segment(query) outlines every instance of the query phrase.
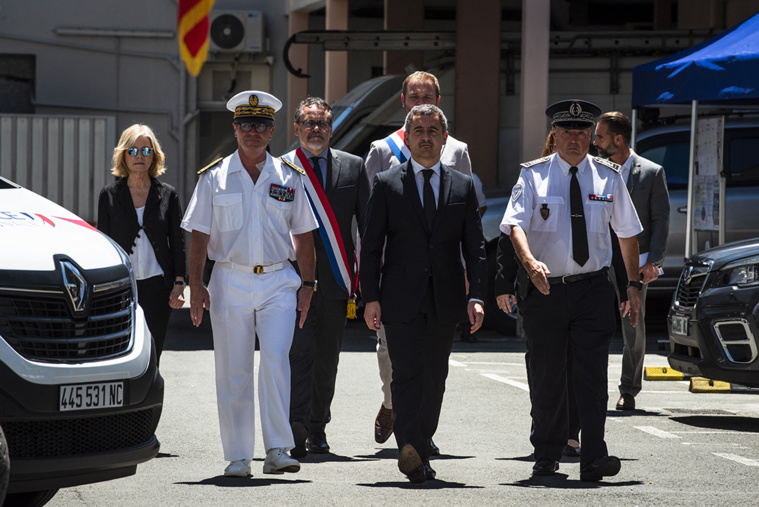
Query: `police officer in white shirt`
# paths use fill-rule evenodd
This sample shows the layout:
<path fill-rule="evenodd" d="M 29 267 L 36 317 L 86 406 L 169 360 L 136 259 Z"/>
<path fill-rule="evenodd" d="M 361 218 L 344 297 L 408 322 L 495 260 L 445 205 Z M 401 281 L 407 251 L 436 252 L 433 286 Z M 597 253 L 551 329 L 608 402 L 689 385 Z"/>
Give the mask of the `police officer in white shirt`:
<path fill-rule="evenodd" d="M 617 164 L 588 154 L 594 120 L 601 111 L 596 105 L 582 100 L 573 99 L 559 102 L 546 109 L 556 141 L 556 154 L 524 164 L 500 227 L 505 234 L 509 234 L 516 253 L 524 267 L 518 278 L 518 302 L 531 354 L 529 366 L 532 380 L 532 418 L 535 426 L 531 436 L 536 461 L 532 475 L 554 475 L 567 440 L 567 348 L 572 350 L 574 384 L 582 430 L 581 481 L 595 481 L 617 474 L 621 466 L 618 458 L 609 455 L 603 438 L 608 398 L 607 366 L 609 345 L 616 328 L 614 290 L 607 274 L 612 255 L 610 226 L 617 233 L 629 280 L 638 280 L 638 245 L 636 236 L 642 229 Z M 628 286 L 629 315 L 634 326 L 639 304 L 638 287 Z"/>
<path fill-rule="evenodd" d="M 315 257 L 312 232 L 318 225 L 306 197 L 300 173 L 265 151 L 274 130 L 274 114 L 282 105 L 277 98 L 265 92 L 247 91 L 237 94 L 226 105 L 234 114 L 233 126 L 239 147 L 234 153 L 203 170 L 182 222 L 182 227 L 191 233 L 189 272 L 191 296 L 191 317 L 194 325 L 200 325 L 204 308 L 210 311 L 214 342 L 217 400 L 224 457 L 229 463 L 224 472 L 227 476 L 249 476 L 255 441 L 254 357 L 256 334 L 259 341 L 261 358 L 258 375 L 262 433 L 266 452 L 263 473 L 299 472 L 300 464 L 286 454 L 294 445 L 289 422 L 290 371 L 288 355 L 296 322 L 296 308 L 301 311 L 300 327 L 305 320 L 314 288 L 314 269 Z M 215 262 L 207 290 L 202 283 L 202 274 L 206 256 Z M 297 260 L 301 275 L 292 267 L 291 260 Z"/>

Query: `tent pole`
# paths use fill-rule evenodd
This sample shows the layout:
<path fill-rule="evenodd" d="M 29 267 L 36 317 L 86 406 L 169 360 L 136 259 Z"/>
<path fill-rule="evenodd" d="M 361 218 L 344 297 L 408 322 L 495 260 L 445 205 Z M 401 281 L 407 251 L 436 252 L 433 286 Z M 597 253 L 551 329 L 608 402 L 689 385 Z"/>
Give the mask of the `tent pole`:
<path fill-rule="evenodd" d="M 693 218 L 694 195 L 695 159 L 696 137 L 697 107 L 698 101 L 692 100 L 691 119 L 690 145 L 689 156 L 689 169 L 687 199 L 686 229 L 685 248 L 685 255 L 686 261 L 696 250 L 694 243 Z"/>
<path fill-rule="evenodd" d="M 632 112 L 632 121 L 631 143 L 631 148 L 634 152 L 636 147 L 637 126 L 636 128 L 637 113 L 637 109 L 633 107 Z"/>

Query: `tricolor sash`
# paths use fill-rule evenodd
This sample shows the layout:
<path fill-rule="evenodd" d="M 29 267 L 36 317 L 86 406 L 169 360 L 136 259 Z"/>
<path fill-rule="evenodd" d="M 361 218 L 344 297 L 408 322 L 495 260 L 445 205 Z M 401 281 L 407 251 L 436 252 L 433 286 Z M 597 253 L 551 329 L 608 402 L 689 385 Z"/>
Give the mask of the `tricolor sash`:
<path fill-rule="evenodd" d="M 339 286 L 347 292 L 350 298 L 355 299 L 355 286 L 352 282 L 348 261 L 348 256 L 335 215 L 324 191 L 306 155 L 300 147 L 282 157 L 305 171 L 306 176 L 303 180 L 307 196 L 317 218 L 319 226 L 319 232 L 326 249 L 332 271 Z M 351 253 L 354 261 L 355 263 L 355 254 Z"/>
<path fill-rule="evenodd" d="M 410 152 L 405 143 L 405 133 L 404 129 L 399 129 L 387 137 L 383 140 L 387 145 L 397 159 L 399 164 L 405 163 L 411 156 Z"/>

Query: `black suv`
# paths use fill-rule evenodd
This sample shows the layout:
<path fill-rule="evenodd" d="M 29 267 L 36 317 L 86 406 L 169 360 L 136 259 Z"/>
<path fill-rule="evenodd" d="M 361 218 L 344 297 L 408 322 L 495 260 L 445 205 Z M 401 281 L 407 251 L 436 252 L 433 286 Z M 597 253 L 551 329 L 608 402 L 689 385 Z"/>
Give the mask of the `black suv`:
<path fill-rule="evenodd" d="M 751 240 L 730 243 L 695 254 L 687 261 L 680 278 L 668 316 L 668 328 L 671 350 L 669 364 L 678 371 L 718 380 L 752 386 L 759 386 L 759 348 L 756 341 L 759 336 L 759 237 Z"/>

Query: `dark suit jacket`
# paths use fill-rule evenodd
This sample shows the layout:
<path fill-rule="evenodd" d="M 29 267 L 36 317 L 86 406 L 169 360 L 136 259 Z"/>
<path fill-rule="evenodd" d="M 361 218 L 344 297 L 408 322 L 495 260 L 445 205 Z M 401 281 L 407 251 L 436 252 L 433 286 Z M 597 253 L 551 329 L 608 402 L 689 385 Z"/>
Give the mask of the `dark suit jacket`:
<path fill-rule="evenodd" d="M 428 278 L 432 276 L 433 298 L 438 317 L 441 322 L 454 324 L 467 320 L 467 297 L 461 255 L 463 253 L 470 284 L 469 298 L 485 300 L 486 260 L 477 200 L 471 178 L 442 165 L 438 206 L 432 230 L 428 230 L 412 167 L 410 161 L 376 175 L 367 211 L 366 226 L 362 237 L 360 277 L 363 297 L 366 302 L 380 301 L 383 322 L 407 322 L 419 313 L 428 284 Z M 382 258 L 384 245 L 384 265 Z"/>
<path fill-rule="evenodd" d="M 355 275 L 354 265 L 355 246 L 352 234 L 352 219 L 355 214 L 359 232 L 363 229 L 364 225 L 366 205 L 370 194 L 369 184 L 362 159 L 358 157 L 342 151 L 330 149 L 327 161 L 327 169 L 325 193 L 335 215 L 343 242 L 347 253 L 352 280 Z M 320 297 L 325 297 L 329 299 L 346 299 L 349 295 L 339 286 L 333 273 L 319 229 L 313 231 L 316 256 L 316 278 L 318 282 L 318 290 Z"/>
<path fill-rule="evenodd" d="M 662 167 L 646 159 L 635 154 L 633 158 L 627 185 L 629 191 L 643 229 L 638 236 L 640 254 L 648 252 L 648 261 L 659 267 L 663 264 L 666 252 L 667 239 L 669 232 L 670 204 L 665 175 Z"/>
<path fill-rule="evenodd" d="M 143 217 L 144 229 L 148 239 L 152 245 L 158 262 L 164 272 L 167 285 L 171 285 L 176 277 L 186 277 L 186 262 L 184 234 L 180 227 L 183 214 L 176 191 L 173 187 L 151 177 L 151 183 Z M 98 229 L 110 237 L 130 255 L 135 245 L 136 237 L 140 230 L 136 212 L 127 183 L 127 178 L 119 178 L 113 183 L 108 185 L 101 190 L 98 205 Z"/>

